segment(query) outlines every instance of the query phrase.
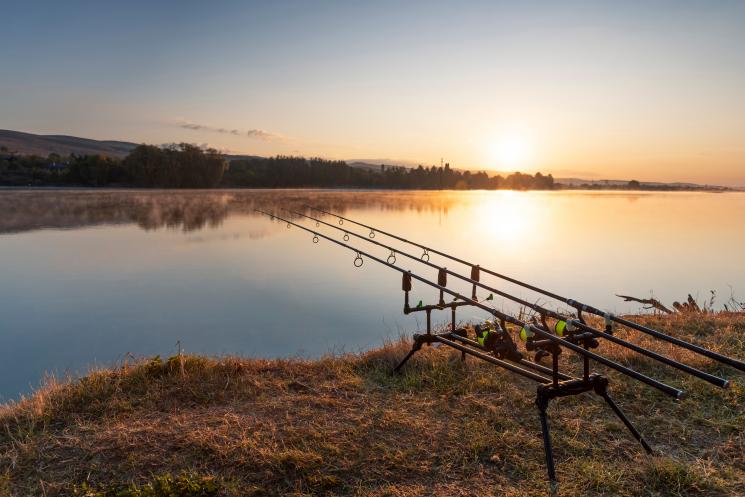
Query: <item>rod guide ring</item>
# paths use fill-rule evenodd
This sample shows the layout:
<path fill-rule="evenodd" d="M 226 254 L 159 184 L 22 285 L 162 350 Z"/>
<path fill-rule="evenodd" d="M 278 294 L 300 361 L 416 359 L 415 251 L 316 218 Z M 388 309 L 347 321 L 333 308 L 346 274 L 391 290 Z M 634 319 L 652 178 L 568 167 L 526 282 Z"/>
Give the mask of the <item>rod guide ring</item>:
<path fill-rule="evenodd" d="M 364 261 L 362 258 L 360 253 L 358 252 L 355 259 L 353 263 L 355 267 L 360 267 L 363 265 Z"/>

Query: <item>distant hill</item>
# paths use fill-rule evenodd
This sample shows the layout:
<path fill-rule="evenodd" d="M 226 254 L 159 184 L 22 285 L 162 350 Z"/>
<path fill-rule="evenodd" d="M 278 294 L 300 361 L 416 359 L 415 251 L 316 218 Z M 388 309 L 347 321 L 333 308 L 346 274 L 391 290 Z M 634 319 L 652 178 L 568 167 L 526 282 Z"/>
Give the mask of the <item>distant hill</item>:
<path fill-rule="evenodd" d="M 62 156 L 71 154 L 82 155 L 100 155 L 123 158 L 139 144 L 130 142 L 109 140 L 97 140 L 65 135 L 44 135 L 8 130 L 0 130 L 0 146 L 4 146 L 11 152 L 26 155 L 37 155 L 45 157 L 52 153 L 56 153 Z M 348 162 L 351 167 L 379 171 L 381 162 L 387 165 L 394 165 L 393 161 L 382 159 L 374 159 L 370 161 L 365 160 Z M 225 155 L 227 160 L 241 160 L 262 159 L 263 157 L 252 155 L 236 155 Z"/>
<path fill-rule="evenodd" d="M 5 146 L 9 151 L 21 154 L 46 156 L 53 152 L 62 155 L 76 154 L 81 155 L 103 155 L 111 157 L 124 157 L 139 144 L 129 142 L 108 140 L 103 141 L 63 135 L 40 135 L 8 130 L 0 130 L 0 146 Z"/>
<path fill-rule="evenodd" d="M 356 164 L 361 168 L 375 168 L 379 169 L 380 165 L 412 168 L 416 168 L 420 164 L 424 164 L 424 163 L 405 160 L 396 160 L 381 158 L 375 159 L 363 158 L 365 159 L 356 158 L 344 160 L 350 165 Z"/>
<path fill-rule="evenodd" d="M 346 162 L 351 167 L 359 169 L 364 169 L 376 171 L 380 171 L 380 164 L 376 164 L 365 162 L 356 161 L 354 162 Z"/>
<path fill-rule="evenodd" d="M 129 142 L 108 140 L 104 141 L 64 135 L 40 135 L 9 130 L 0 130 L 0 146 L 5 146 L 9 151 L 25 155 L 37 155 L 45 157 L 52 153 L 56 153 L 62 156 L 71 154 L 84 155 L 100 155 L 123 158 L 139 144 Z M 385 160 L 377 163 L 362 161 L 347 162 L 351 167 L 379 171 L 381 162 L 387 165 L 393 165 L 393 161 Z M 262 159 L 263 157 L 252 155 L 226 155 L 226 160 L 241 160 Z"/>
<path fill-rule="evenodd" d="M 628 185 L 630 180 L 614 180 L 608 179 L 596 180 L 592 180 L 577 178 L 555 178 L 555 183 L 573 187 L 587 185 L 601 187 L 624 187 Z M 706 188 L 721 189 L 725 187 L 714 185 L 704 185 L 686 182 L 649 182 L 641 181 L 639 186 L 651 188 L 667 188 L 690 189 L 701 189 Z"/>
<path fill-rule="evenodd" d="M 229 161 L 238 160 L 246 160 L 263 159 L 264 157 L 252 155 L 235 155 L 227 154 L 223 156 L 225 157 L 224 158 Z"/>

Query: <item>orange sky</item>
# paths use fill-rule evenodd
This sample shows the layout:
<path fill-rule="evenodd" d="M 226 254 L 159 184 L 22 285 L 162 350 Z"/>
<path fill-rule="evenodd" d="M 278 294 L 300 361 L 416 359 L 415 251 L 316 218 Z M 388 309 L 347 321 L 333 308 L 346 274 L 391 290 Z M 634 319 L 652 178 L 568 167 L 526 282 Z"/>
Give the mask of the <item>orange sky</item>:
<path fill-rule="evenodd" d="M 386 159 L 438 165 L 441 157 L 457 168 L 550 172 L 559 177 L 630 179 L 745 185 L 745 2 L 656 2 L 652 5 L 613 2 L 406 2 L 291 4 L 181 2 L 177 11 L 167 5 L 131 2 L 117 6 L 74 2 L 11 6 L 6 19 L 13 19 L 0 34 L 0 67 L 14 68 L 0 79 L 0 128 L 152 143 L 183 141 L 211 145 L 231 152 L 261 155 L 296 154 L 346 159 Z"/>

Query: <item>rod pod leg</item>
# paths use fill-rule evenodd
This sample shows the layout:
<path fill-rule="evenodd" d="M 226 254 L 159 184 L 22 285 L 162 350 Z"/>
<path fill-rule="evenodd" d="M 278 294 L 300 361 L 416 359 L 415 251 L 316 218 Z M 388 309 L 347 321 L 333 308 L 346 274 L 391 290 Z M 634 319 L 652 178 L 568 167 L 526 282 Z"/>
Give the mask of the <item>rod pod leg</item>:
<path fill-rule="evenodd" d="M 421 343 L 415 342 L 412 348 L 408 353 L 399 363 L 393 370 L 394 373 L 398 373 L 399 371 L 404 365 L 417 351 L 421 349 Z"/>
<path fill-rule="evenodd" d="M 413 338 L 414 342 L 411 350 L 392 371 L 397 374 L 403 366 L 415 353 L 421 349 L 424 343 L 432 343 L 436 341 L 434 335 L 428 334 L 414 334 Z"/>
<path fill-rule="evenodd" d="M 648 454 L 652 454 L 654 452 L 647 442 L 621 409 L 610 396 L 607 391 L 608 383 L 607 378 L 598 378 L 594 385 L 594 390 L 597 395 L 601 396 L 614 412 L 619 419 L 621 420 L 637 441 L 639 441 L 642 446 Z"/>
<path fill-rule="evenodd" d="M 642 446 L 648 454 L 653 454 L 653 451 L 647 442 L 621 409 L 609 395 L 606 390 L 602 392 L 601 395 L 617 416 Z"/>
<path fill-rule="evenodd" d="M 551 489 L 551 495 L 556 495 L 558 488 L 558 481 L 556 477 L 553 453 L 550 433 L 546 411 L 549 401 L 550 400 L 539 392 L 536 400 L 536 404 L 538 408 L 541 425 L 547 471 Z"/>

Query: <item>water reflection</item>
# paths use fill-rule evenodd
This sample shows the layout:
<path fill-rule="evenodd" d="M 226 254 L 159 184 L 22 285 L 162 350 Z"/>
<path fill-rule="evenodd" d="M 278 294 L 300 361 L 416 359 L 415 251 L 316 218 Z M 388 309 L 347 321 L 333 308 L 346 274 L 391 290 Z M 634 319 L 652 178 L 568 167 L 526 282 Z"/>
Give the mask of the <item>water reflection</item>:
<path fill-rule="evenodd" d="M 200 230 L 206 227 L 218 227 L 231 214 L 253 214 L 257 207 L 280 214 L 287 214 L 283 209 L 305 210 L 305 206 L 309 204 L 328 210 L 344 213 L 350 208 L 384 211 L 411 210 L 418 213 L 436 212 L 446 214 L 455 202 L 463 203 L 464 199 L 454 194 L 426 192 L 413 195 L 409 192 L 360 192 L 293 190 L 187 191 L 125 191 L 57 190 L 0 190 L 0 233 L 11 233 L 43 229 L 65 229 L 90 226 L 133 223 L 145 230 L 153 230 L 162 228 L 181 229 L 186 232 Z"/>
<path fill-rule="evenodd" d="M 37 383 L 45 371 L 79 372 L 96 363 L 109 364 L 129 352 L 137 356 L 172 353 L 178 340 L 189 352 L 259 356 L 318 356 L 332 350 L 354 350 L 378 346 L 384 339 L 418 330 L 417 316 L 403 316 L 399 275 L 371 262 L 358 269 L 352 265 L 354 254 L 324 240 L 314 245 L 308 232 L 274 223 L 252 211 L 258 207 L 287 217 L 286 208 L 311 214 L 303 205 L 311 204 L 387 230 L 562 294 L 621 313 L 637 311 L 641 306 L 623 302 L 614 295 L 654 296 L 669 304 L 688 295 L 707 298 L 713 288 L 725 302 L 732 286 L 737 297 L 744 295 L 745 267 L 741 262 L 745 239 L 745 221 L 736 214 L 745 211 L 745 194 L 566 192 L 403 192 L 300 190 L 141 191 L 109 190 L 0 190 L 0 399 L 13 398 Z M 495 280 L 487 282 L 519 297 L 552 307 L 556 305 L 522 288 Z M 403 257 L 396 264 L 434 280 L 437 273 Z M 416 283 L 412 300 L 433 301 L 438 295 Z M 385 259 L 390 253 L 358 239 L 353 244 Z M 381 236 L 375 239 L 418 255 L 418 251 Z M 495 298 L 494 305 L 508 312 L 519 312 L 511 303 Z M 432 262 L 456 270 L 468 270 L 433 255 Z M 343 233 L 323 226 L 317 229 L 340 241 Z M 464 310 L 461 319 L 481 319 L 479 312 Z M 450 280 L 452 289 L 470 294 L 470 288 Z M 344 227 L 367 236 L 367 232 L 344 223 Z"/>

